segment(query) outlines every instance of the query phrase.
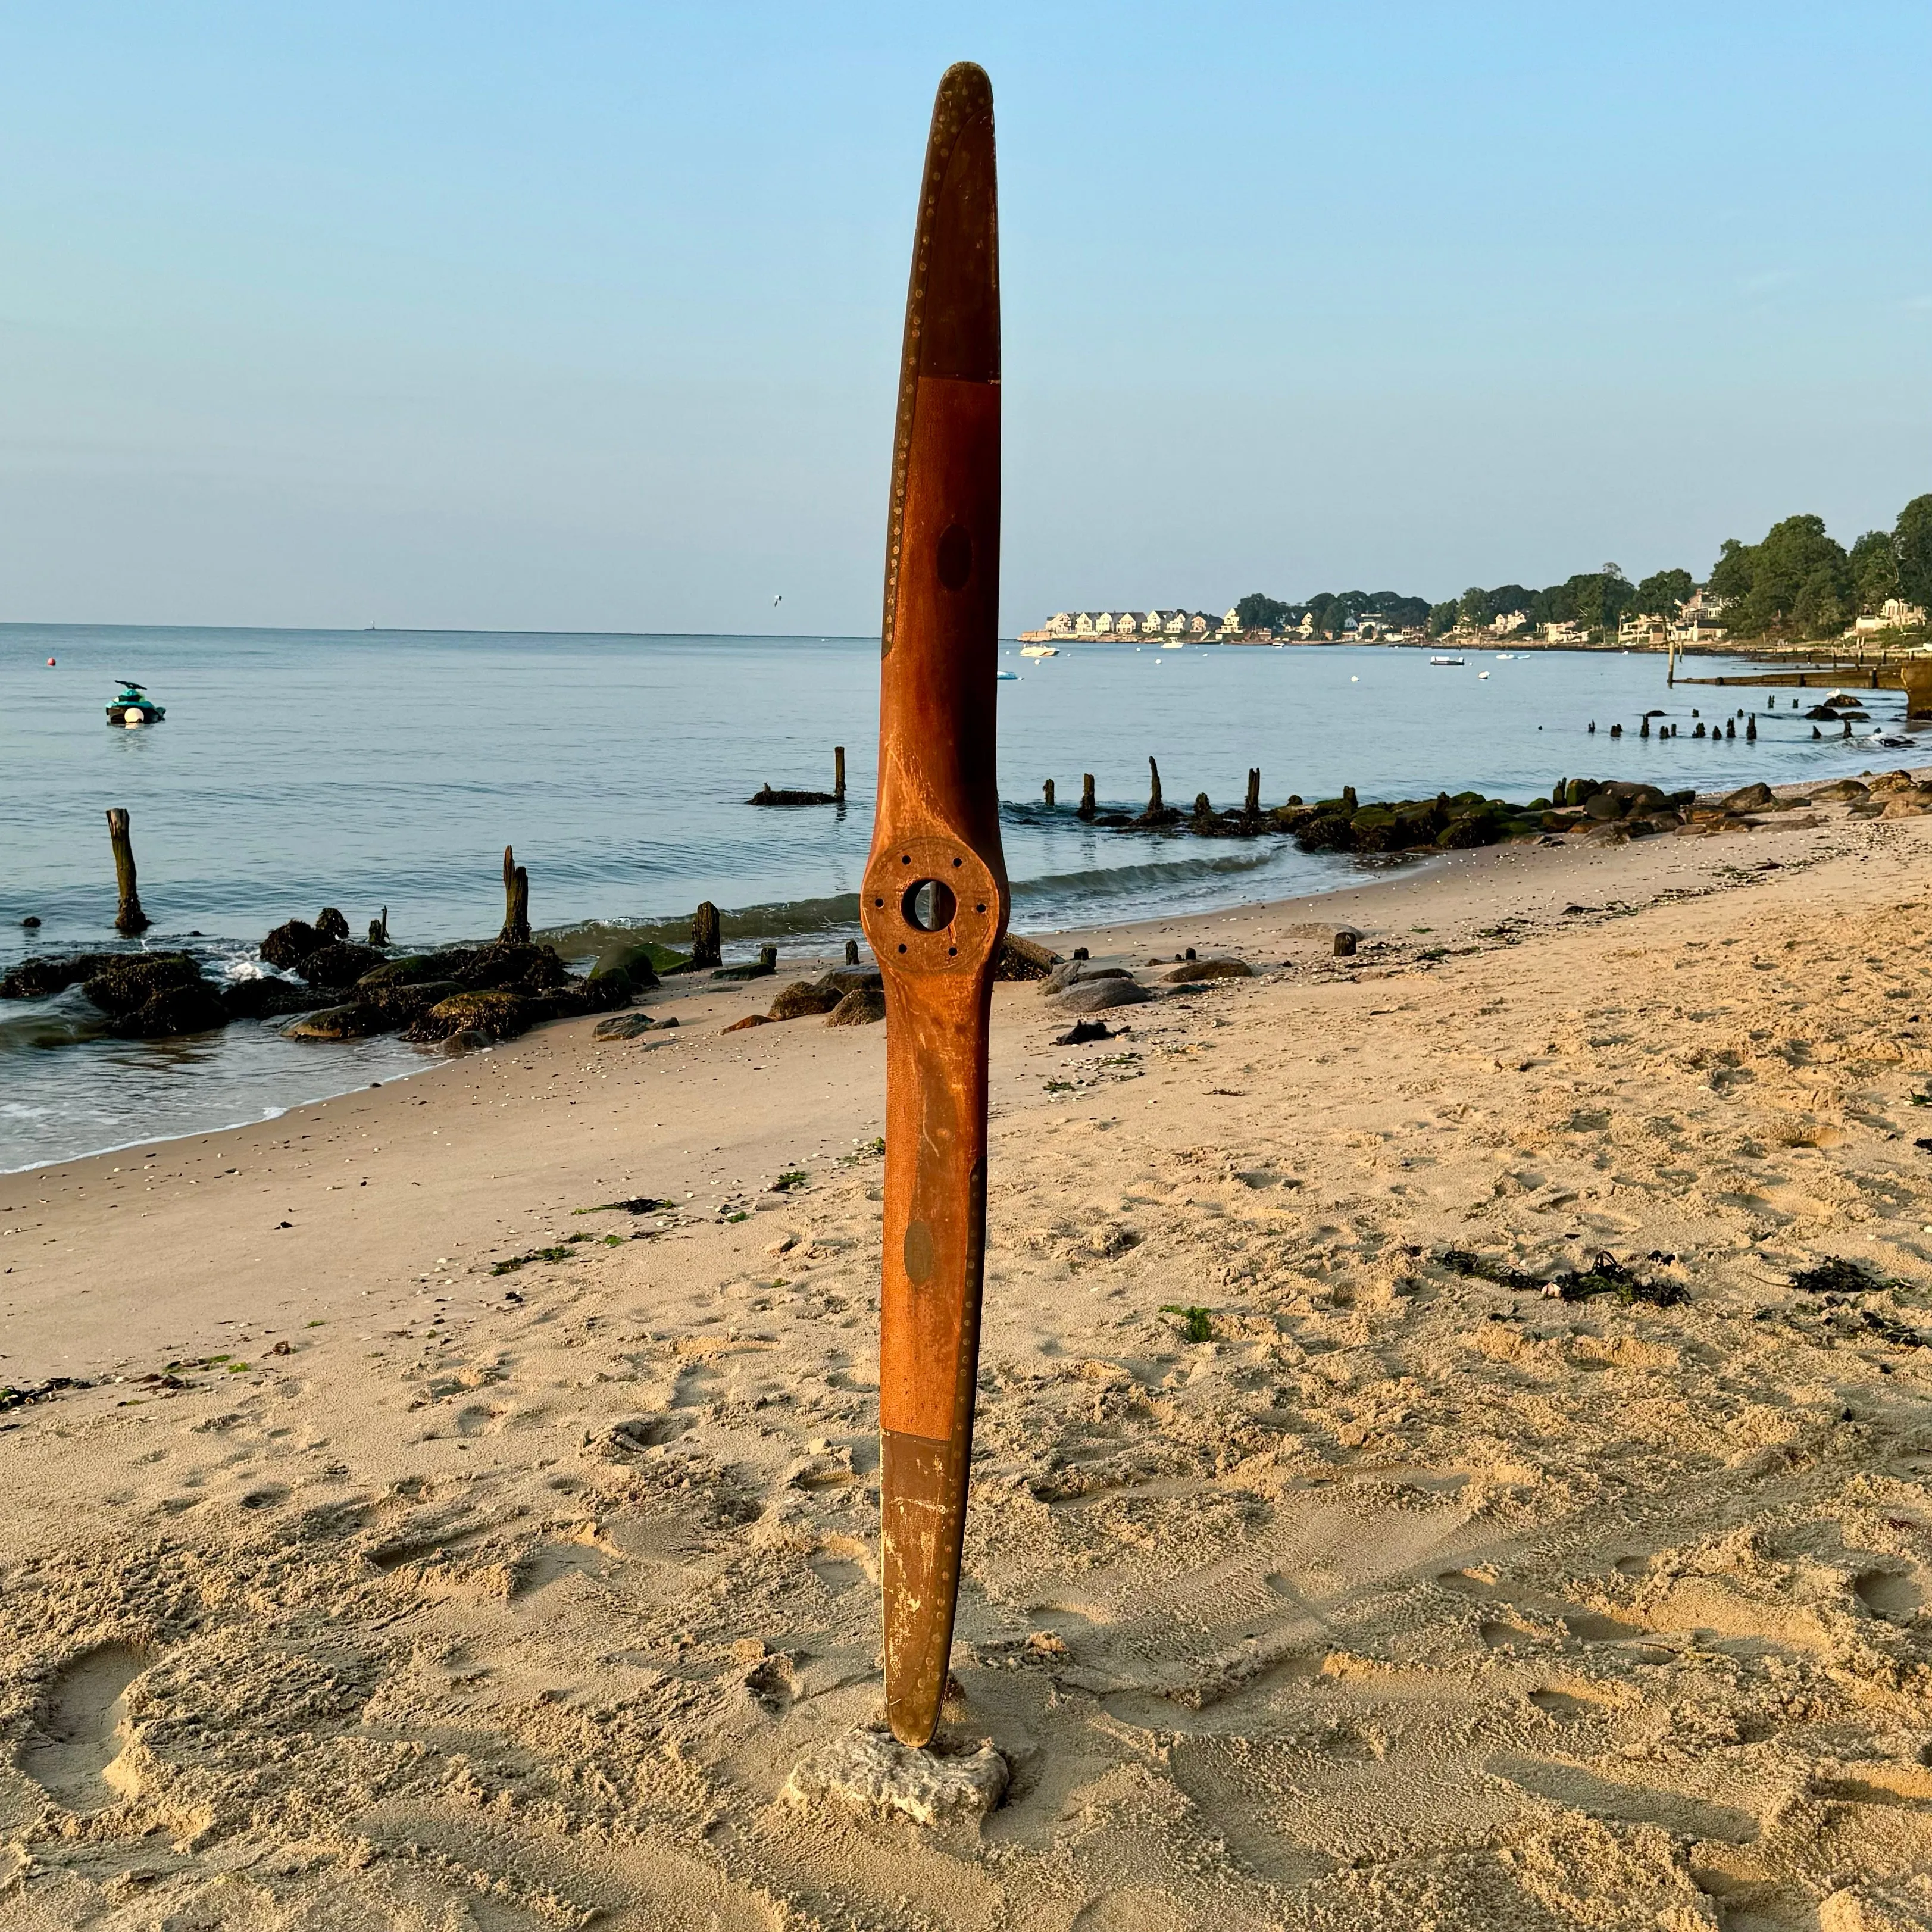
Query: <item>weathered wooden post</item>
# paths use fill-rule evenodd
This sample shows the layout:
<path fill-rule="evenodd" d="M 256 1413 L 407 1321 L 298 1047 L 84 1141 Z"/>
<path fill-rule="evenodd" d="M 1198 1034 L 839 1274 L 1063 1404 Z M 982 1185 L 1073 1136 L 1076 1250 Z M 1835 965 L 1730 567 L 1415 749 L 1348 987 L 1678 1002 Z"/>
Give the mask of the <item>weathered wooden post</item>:
<path fill-rule="evenodd" d="M 835 746 L 834 755 L 835 772 L 834 796 L 836 802 L 843 803 L 846 790 L 845 747 Z"/>
<path fill-rule="evenodd" d="M 1042 793 L 1044 805 L 1050 809 L 1055 806 L 1055 784 L 1054 780 L 1049 778 L 1043 782 Z"/>
<path fill-rule="evenodd" d="M 1746 737 L 1748 742 L 1755 742 L 1758 736 L 1754 712 L 1748 718 Z M 1846 729 L 1849 735 L 1849 720 Z"/>
<path fill-rule="evenodd" d="M 507 844 L 504 849 L 503 875 L 506 898 L 506 916 L 500 939 L 518 944 L 529 944 L 532 937 L 528 913 L 528 879 L 526 869 L 514 862 L 513 849 Z"/>
<path fill-rule="evenodd" d="M 1093 773 L 1083 774 L 1082 801 L 1077 814 L 1082 820 L 1090 821 L 1096 816 L 1095 781 Z"/>
<path fill-rule="evenodd" d="M 1164 809 L 1161 782 L 1156 760 L 1150 755 L 1149 760 L 1150 774 L 1150 794 L 1147 809 L 1149 817 L 1160 813 Z"/>
<path fill-rule="evenodd" d="M 1251 768 L 1248 772 L 1246 794 L 1244 805 L 1244 815 L 1250 819 L 1258 818 L 1260 812 L 1260 784 L 1261 774 L 1258 768 Z"/>
<path fill-rule="evenodd" d="M 692 930 L 692 968 L 716 968 L 722 964 L 722 936 L 718 912 L 713 902 L 702 902 L 694 912 Z"/>
<path fill-rule="evenodd" d="M 1903 667 L 1903 683 L 1906 698 L 1907 717 L 1922 718 L 1932 716 L 1932 658 L 1913 657 L 1905 659 Z"/>
<path fill-rule="evenodd" d="M 387 909 L 386 905 L 381 908 L 380 916 L 370 921 L 368 944 L 373 948 L 386 948 L 390 944 L 387 922 Z"/>
<path fill-rule="evenodd" d="M 1357 934 L 1345 928 L 1336 931 L 1333 938 L 1333 956 L 1338 958 L 1354 957 L 1357 951 Z"/>
<path fill-rule="evenodd" d="M 111 808 L 106 812 L 117 877 L 118 904 L 114 928 L 124 936 L 136 936 L 147 929 L 151 922 L 143 912 L 138 898 L 136 866 L 131 846 L 129 812 L 124 808 Z"/>
<path fill-rule="evenodd" d="M 844 943 L 844 956 L 846 967 L 856 967 L 860 963 L 859 946 L 856 940 L 848 938 Z"/>

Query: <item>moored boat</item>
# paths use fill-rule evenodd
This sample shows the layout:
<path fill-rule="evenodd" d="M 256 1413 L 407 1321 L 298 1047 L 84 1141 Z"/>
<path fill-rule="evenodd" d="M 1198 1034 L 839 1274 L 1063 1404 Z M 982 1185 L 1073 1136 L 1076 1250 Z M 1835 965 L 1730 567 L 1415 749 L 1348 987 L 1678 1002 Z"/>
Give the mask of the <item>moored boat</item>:
<path fill-rule="evenodd" d="M 1466 663 L 1462 657 L 1450 656 L 1433 656 L 1430 661 L 1431 666 L 1444 667 L 1461 667 Z"/>
<path fill-rule="evenodd" d="M 1046 644 L 1034 644 L 1022 646 L 1020 654 L 1022 657 L 1030 658 L 1042 658 L 1052 657 L 1059 654 L 1056 647 Z"/>
<path fill-rule="evenodd" d="M 166 716 L 164 707 L 154 704 L 146 696 L 143 687 L 133 680 L 123 679 L 119 695 L 106 706 L 106 721 L 110 726 L 136 727 L 162 721 Z"/>

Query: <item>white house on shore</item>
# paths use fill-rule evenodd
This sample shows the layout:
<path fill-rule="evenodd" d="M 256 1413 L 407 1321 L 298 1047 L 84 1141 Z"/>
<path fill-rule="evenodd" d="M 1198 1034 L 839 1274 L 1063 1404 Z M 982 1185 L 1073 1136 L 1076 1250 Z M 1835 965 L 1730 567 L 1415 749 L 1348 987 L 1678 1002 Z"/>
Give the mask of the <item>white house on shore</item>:
<path fill-rule="evenodd" d="M 1886 598 L 1878 614 L 1856 617 L 1846 635 L 1866 634 L 1887 629 L 1900 629 L 1924 627 L 1928 619 L 1925 608 L 1912 604 L 1896 597 Z"/>
<path fill-rule="evenodd" d="M 1209 614 L 1175 608 L 1158 608 L 1138 614 L 1130 610 L 1056 611 L 1041 629 L 1022 633 L 1022 641 L 1156 639 L 1160 640 L 1204 640 L 1210 637 L 1240 634 L 1234 612 L 1219 620 Z"/>

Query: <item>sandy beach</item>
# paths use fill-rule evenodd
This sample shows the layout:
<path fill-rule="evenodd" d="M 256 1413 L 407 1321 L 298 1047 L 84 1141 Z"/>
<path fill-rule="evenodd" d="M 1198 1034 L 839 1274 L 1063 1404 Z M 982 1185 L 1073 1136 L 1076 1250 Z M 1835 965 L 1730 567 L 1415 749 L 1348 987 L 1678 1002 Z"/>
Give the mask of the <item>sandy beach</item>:
<path fill-rule="evenodd" d="M 798 1021 L 725 1032 L 788 980 L 668 989 L 646 1003 L 680 1026 L 611 1041 L 579 1021 L 258 1124 L 0 1178 L 0 1386 L 75 1382 L 0 1413 L 0 1927 L 520 1932 L 551 1927 L 782 1928 L 1716 1928 L 1843 1932 L 1932 1922 L 1932 1115 L 1918 1106 L 1932 1067 L 1932 819 L 1773 813 L 1749 832 L 1461 853 L 1318 899 L 1056 938 L 1132 970 L 1161 998 L 1104 1015 L 1118 1037 L 1078 1047 L 1037 985 L 1001 986 L 994 1000 L 989 1258 L 971 1512 L 946 1740 L 994 1742 L 1013 1771 L 999 1809 L 939 1829 L 787 1800 L 793 1766 L 878 1709 L 876 1301 L 884 1031 Z M 1247 962 L 1254 979 L 1172 987 L 1163 976 L 1184 950 Z"/>

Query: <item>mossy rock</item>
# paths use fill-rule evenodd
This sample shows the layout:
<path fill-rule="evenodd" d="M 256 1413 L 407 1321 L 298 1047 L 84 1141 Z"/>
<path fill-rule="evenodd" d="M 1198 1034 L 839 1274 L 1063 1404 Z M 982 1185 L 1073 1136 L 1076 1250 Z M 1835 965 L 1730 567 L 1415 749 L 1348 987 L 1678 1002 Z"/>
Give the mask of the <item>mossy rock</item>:
<path fill-rule="evenodd" d="M 32 958 L 24 961 L 0 979 L 0 999 L 26 1000 L 50 997 L 71 985 L 94 978 L 122 963 L 129 955 L 111 954 L 73 956 L 64 958 Z"/>
<path fill-rule="evenodd" d="M 1444 850 L 1471 849 L 1498 842 L 1502 836 L 1500 823 L 1491 813 L 1473 812 L 1453 818 L 1436 837 L 1435 844 Z"/>
<path fill-rule="evenodd" d="M 102 1011 L 114 1015 L 132 1013 L 163 991 L 202 982 L 200 969 L 194 960 L 182 952 L 110 956 L 110 962 L 85 982 L 82 990 L 87 998 Z"/>
<path fill-rule="evenodd" d="M 647 989 L 657 983 L 660 974 L 674 966 L 688 964 L 687 957 L 650 942 L 638 941 L 607 946 L 596 958 L 592 975 L 619 970 L 628 975 L 634 990 Z"/>
<path fill-rule="evenodd" d="M 472 949 L 450 949 L 439 952 L 406 956 L 388 960 L 363 974 L 355 983 L 358 994 L 374 993 L 396 986 L 458 980 L 458 969 L 473 956 Z"/>
<path fill-rule="evenodd" d="M 328 1003 L 327 996 L 307 987 L 275 977 L 266 976 L 230 982 L 221 988 L 220 997 L 230 1018 L 260 1020 L 310 1011 Z"/>
<path fill-rule="evenodd" d="M 844 994 L 826 1016 L 826 1024 L 840 1027 L 864 1025 L 884 1019 L 885 1004 L 882 989 L 861 986 Z"/>
<path fill-rule="evenodd" d="M 322 1009 L 298 1018 L 283 1030 L 286 1037 L 296 1040 L 338 1042 L 365 1038 L 386 1030 L 388 1023 L 376 1006 L 356 1000 Z"/>
<path fill-rule="evenodd" d="M 815 982 L 799 981 L 787 987 L 776 996 L 770 1010 L 770 1018 L 775 1021 L 783 1021 L 832 1012 L 850 990 L 823 979 Z"/>
<path fill-rule="evenodd" d="M 1294 832 L 1298 844 L 1306 851 L 1348 850 L 1353 848 L 1354 836 L 1351 818 L 1336 812 L 1318 812 L 1301 821 Z"/>
<path fill-rule="evenodd" d="M 381 1029 L 403 1028 L 446 999 L 454 997 L 466 990 L 453 980 L 436 980 L 368 987 L 366 982 L 358 983 L 358 1000 L 380 1017 Z"/>
<path fill-rule="evenodd" d="M 417 1043 L 440 1043 L 460 1033 L 475 1032 L 492 1041 L 514 1037 L 528 1029 L 533 1019 L 530 1001 L 515 993 L 499 989 L 467 991 L 442 1000 L 420 1016 L 404 1036 Z"/>
<path fill-rule="evenodd" d="M 581 983 L 581 995 L 586 1010 L 599 1012 L 614 1012 L 629 1004 L 640 983 L 645 988 L 656 983 L 655 976 L 639 983 L 631 973 L 621 968 L 594 970 Z"/>
<path fill-rule="evenodd" d="M 1209 958 L 1184 962 L 1162 976 L 1168 984 L 1190 984 L 1254 977 L 1252 969 L 1244 962 L 1231 958 Z"/>
<path fill-rule="evenodd" d="M 466 986 L 479 988 L 505 988 L 512 987 L 532 992 L 553 989 L 568 983 L 571 976 L 555 948 L 499 939 L 470 954 L 453 975 Z"/>
<path fill-rule="evenodd" d="M 348 989 L 382 963 L 381 953 L 368 946 L 342 940 L 324 945 L 300 961 L 294 970 L 311 986 Z"/>
<path fill-rule="evenodd" d="M 298 966 L 302 961 L 329 942 L 315 928 L 305 921 L 296 918 L 275 928 L 263 938 L 259 950 L 263 962 L 282 970 L 291 970 Z"/>
<path fill-rule="evenodd" d="M 116 1015 L 107 1030 L 118 1037 L 132 1039 L 159 1039 L 212 1030 L 226 1025 L 230 1016 L 216 988 L 197 976 L 190 981 L 161 987 L 137 1008 Z"/>

